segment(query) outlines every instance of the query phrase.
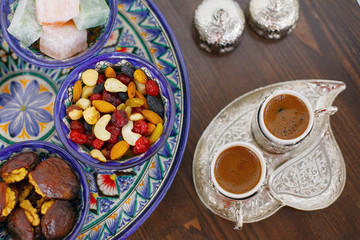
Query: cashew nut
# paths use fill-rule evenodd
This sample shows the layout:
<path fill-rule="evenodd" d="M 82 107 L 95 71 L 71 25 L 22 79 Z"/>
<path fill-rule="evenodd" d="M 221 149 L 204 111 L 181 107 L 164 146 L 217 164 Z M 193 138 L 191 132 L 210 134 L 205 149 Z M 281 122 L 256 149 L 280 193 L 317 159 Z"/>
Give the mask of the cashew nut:
<path fill-rule="evenodd" d="M 132 132 L 133 126 L 133 121 L 128 121 L 128 123 L 122 127 L 122 135 L 124 139 L 129 145 L 134 146 L 135 146 L 136 141 L 143 135 L 136 133 Z"/>
<path fill-rule="evenodd" d="M 85 98 L 80 98 L 76 103 L 75 105 L 78 106 L 84 110 L 90 107 L 91 105 L 91 103 L 89 99 Z"/>
<path fill-rule="evenodd" d="M 136 80 L 134 80 L 137 90 L 138 91 L 143 95 L 147 95 L 146 94 L 145 84 L 143 84 L 139 82 Z"/>
<path fill-rule="evenodd" d="M 82 93 L 81 97 L 84 98 L 88 98 L 92 96 L 94 94 L 93 91 L 95 87 L 96 86 L 87 86 L 85 85 L 82 90 Z"/>
<path fill-rule="evenodd" d="M 106 127 L 110 120 L 111 120 L 111 115 L 109 114 L 105 114 L 107 115 L 103 115 L 96 123 L 93 128 L 93 132 L 95 136 L 99 139 L 103 141 L 107 141 L 110 139 L 111 135 L 111 133 L 106 130 Z"/>
<path fill-rule="evenodd" d="M 120 81 L 118 79 L 114 78 L 108 78 L 105 82 L 104 86 L 106 91 L 111 92 L 127 92 L 128 87 Z"/>
<path fill-rule="evenodd" d="M 96 149 L 94 149 L 90 152 L 90 156 L 91 156 L 96 159 L 103 162 L 106 162 L 106 158 L 105 157 L 100 150 Z"/>
<path fill-rule="evenodd" d="M 140 113 L 134 113 L 130 115 L 129 120 L 134 121 L 143 120 L 145 119 L 143 115 Z"/>
<path fill-rule="evenodd" d="M 85 110 L 83 114 L 83 116 L 85 120 L 88 124 L 93 125 L 97 122 L 100 117 L 100 112 L 95 109 L 97 108 L 93 107 L 90 107 L 86 109 Z"/>

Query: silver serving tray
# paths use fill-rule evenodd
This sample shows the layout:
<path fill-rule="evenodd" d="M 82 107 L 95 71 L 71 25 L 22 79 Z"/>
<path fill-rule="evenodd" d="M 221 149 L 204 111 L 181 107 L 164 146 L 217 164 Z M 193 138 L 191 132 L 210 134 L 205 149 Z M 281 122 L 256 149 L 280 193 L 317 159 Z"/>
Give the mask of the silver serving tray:
<path fill-rule="evenodd" d="M 243 219 L 245 223 L 256 222 L 271 216 L 283 206 L 287 206 L 302 210 L 310 211 L 325 208 L 334 202 L 340 195 L 345 185 L 346 171 L 343 157 L 334 137 L 330 126 L 329 115 L 315 118 L 314 126 L 306 144 L 290 152 L 282 154 L 273 154 L 262 150 L 267 162 L 267 181 L 255 195 L 243 201 Z M 242 141 L 257 144 L 251 133 L 251 123 L 258 106 L 268 94 L 275 90 L 282 89 L 289 89 L 299 92 L 308 98 L 314 109 L 330 107 L 337 95 L 345 89 L 345 84 L 339 81 L 321 80 L 297 80 L 279 83 L 254 90 L 236 99 L 222 110 L 212 121 L 202 135 L 196 147 L 193 162 L 193 179 L 196 191 L 203 204 L 213 212 L 221 217 L 235 222 L 236 216 L 237 201 L 226 198 L 215 190 L 210 182 L 210 163 L 214 154 L 222 145 L 235 141 Z"/>

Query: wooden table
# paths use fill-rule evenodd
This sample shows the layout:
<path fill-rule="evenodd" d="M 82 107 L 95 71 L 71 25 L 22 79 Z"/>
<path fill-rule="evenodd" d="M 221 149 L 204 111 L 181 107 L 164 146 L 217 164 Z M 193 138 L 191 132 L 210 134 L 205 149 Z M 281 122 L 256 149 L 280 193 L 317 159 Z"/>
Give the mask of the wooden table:
<path fill-rule="evenodd" d="M 192 19 L 196 8 L 203 0 L 183 0 L 179 1 L 153 0 L 166 18 L 176 37 L 184 57 L 188 72 L 191 96 L 191 122 L 188 142 L 182 162 L 173 184 L 158 207 L 139 229 L 132 234 L 128 239 L 358 239 L 360 232 L 360 72 L 360 8 L 354 0 L 341 1 L 337 0 L 320 1 L 300 0 L 300 17 L 297 25 L 292 34 L 279 41 L 270 41 L 258 36 L 247 26 L 241 43 L 232 53 L 221 55 L 207 53 L 198 47 L 192 35 Z M 340 110 L 330 119 L 333 131 L 345 159 L 347 179 L 344 190 L 338 199 L 326 209 L 308 212 L 296 210 L 285 206 L 271 217 L 257 223 L 245 224 L 242 231 L 233 231 L 233 223 L 215 215 L 202 204 L 195 191 L 192 178 L 192 161 L 197 142 L 210 122 L 222 108 L 241 95 L 256 88 L 269 84 L 296 79 L 323 79 L 340 80 L 346 83 L 347 89 L 338 96 L 334 103 Z M 246 9 L 248 1 L 238 1 L 242 9 Z"/>

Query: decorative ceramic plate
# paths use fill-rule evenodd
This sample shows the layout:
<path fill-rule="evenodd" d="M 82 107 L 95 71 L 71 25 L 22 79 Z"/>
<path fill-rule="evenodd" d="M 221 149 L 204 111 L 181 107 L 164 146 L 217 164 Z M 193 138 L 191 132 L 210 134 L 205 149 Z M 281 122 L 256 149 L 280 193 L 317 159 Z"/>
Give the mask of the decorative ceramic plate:
<path fill-rule="evenodd" d="M 81 164 L 88 178 L 90 193 L 90 210 L 78 240 L 125 238 L 138 228 L 154 210 L 162 199 L 170 186 L 174 178 L 181 161 L 187 139 L 190 121 L 190 106 L 189 89 L 186 70 L 180 51 L 174 36 L 162 15 L 152 1 L 138 0 L 118 0 L 118 6 L 117 23 L 109 41 L 101 52 L 130 52 L 141 56 L 153 62 L 164 74 L 172 86 L 176 103 L 176 114 L 174 127 L 171 134 L 164 147 L 153 157 L 149 161 L 125 171 L 112 172 L 95 170 L 88 166 Z M 48 141 L 61 145 L 55 131 L 53 117 L 53 107 L 56 94 L 61 84 L 72 69 L 47 69 L 34 66 L 17 57 L 11 50 L 0 33 L 0 150 L 8 145 L 25 140 L 39 140 Z M 0 239 L 9 239 L 5 232 L 0 232 Z"/>
<path fill-rule="evenodd" d="M 324 208 L 333 203 L 341 193 L 345 183 L 346 171 L 343 157 L 332 133 L 329 120 L 329 115 L 324 115 L 315 118 L 313 129 L 308 137 L 308 141 L 299 148 L 283 154 L 274 154 L 261 150 L 267 162 L 267 179 L 265 184 L 255 195 L 242 201 L 243 209 L 243 220 L 248 223 L 259 221 L 268 217 L 284 206 L 288 206 L 303 210 L 314 210 Z M 218 193 L 210 182 L 210 162 L 216 152 L 222 146 L 230 142 L 241 141 L 257 144 L 253 137 L 251 130 L 251 123 L 257 111 L 258 106 L 272 91 L 280 89 L 291 89 L 304 95 L 312 105 L 313 109 L 322 109 L 331 106 L 336 96 L 346 88 L 344 82 L 325 80 L 299 80 L 280 83 L 257 89 L 238 98 L 223 109 L 212 121 L 202 135 L 196 147 L 193 163 L 193 179 L 197 193 L 205 206 L 218 215 L 232 221 L 236 221 L 236 215 L 237 201 L 229 199 Z"/>

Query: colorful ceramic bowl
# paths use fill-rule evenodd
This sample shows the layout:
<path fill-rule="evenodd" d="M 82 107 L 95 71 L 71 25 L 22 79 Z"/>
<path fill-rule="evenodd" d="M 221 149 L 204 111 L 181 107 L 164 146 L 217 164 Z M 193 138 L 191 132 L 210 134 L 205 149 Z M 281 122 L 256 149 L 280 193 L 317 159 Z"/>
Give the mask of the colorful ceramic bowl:
<path fill-rule="evenodd" d="M 62 60 L 57 60 L 46 55 L 39 51 L 39 47 L 34 47 L 34 44 L 29 47 L 25 47 L 13 36 L 7 31 L 10 23 L 8 16 L 14 12 L 14 9 L 17 5 L 18 0 L 3 0 L 1 3 L 1 9 L 0 22 L 4 38 L 14 52 L 23 59 L 28 62 L 41 67 L 50 68 L 63 68 L 75 66 L 99 52 L 108 40 L 112 32 L 116 22 L 117 8 L 116 0 L 106 0 L 110 8 L 110 13 L 108 21 L 105 25 L 96 28 L 88 29 L 88 47 L 83 51 L 70 58 Z"/>
<path fill-rule="evenodd" d="M 174 126 L 175 110 L 175 101 L 172 89 L 170 84 L 166 78 L 155 65 L 140 57 L 132 54 L 120 53 L 111 53 L 97 56 L 82 64 L 73 70 L 64 82 L 57 95 L 54 108 L 54 117 L 55 127 L 61 142 L 74 157 L 79 160 L 96 168 L 111 170 L 117 170 L 126 169 L 141 164 L 150 158 L 161 149 L 170 135 Z M 164 117 L 163 132 L 160 138 L 154 143 L 150 147 L 145 153 L 115 161 L 102 162 L 93 158 L 89 154 L 90 150 L 83 145 L 77 144 L 70 140 L 68 136 L 70 131 L 69 126 L 69 120 L 66 115 L 66 110 L 72 101 L 72 88 L 75 82 L 79 80 L 82 73 L 88 69 L 100 69 L 108 66 L 119 65 L 125 62 L 128 62 L 136 68 L 146 68 L 151 78 L 156 81 L 160 88 L 160 94 L 164 107 Z"/>
<path fill-rule="evenodd" d="M 89 205 L 90 199 L 88 186 L 86 177 L 79 163 L 64 149 L 52 143 L 40 141 L 25 141 L 11 145 L 4 149 L 0 151 L 0 166 L 2 166 L 8 159 L 17 154 L 24 152 L 34 152 L 39 154 L 41 161 L 42 161 L 49 157 L 58 157 L 62 159 L 67 162 L 76 174 L 79 180 L 81 186 L 80 193 L 80 199 L 72 200 L 72 204 L 77 214 L 77 219 L 75 225 L 73 229 L 68 235 L 65 239 L 74 239 L 78 236 L 83 225 L 85 221 L 87 213 L 89 209 Z M 7 236 L 5 232 L 6 226 L 7 225 L 3 224 L 0 229 L 0 238 Z"/>

